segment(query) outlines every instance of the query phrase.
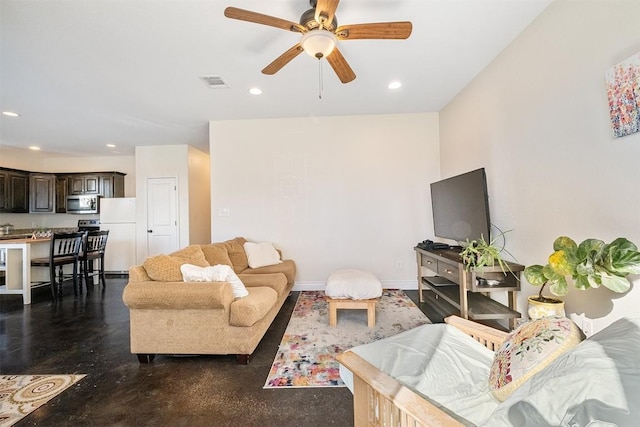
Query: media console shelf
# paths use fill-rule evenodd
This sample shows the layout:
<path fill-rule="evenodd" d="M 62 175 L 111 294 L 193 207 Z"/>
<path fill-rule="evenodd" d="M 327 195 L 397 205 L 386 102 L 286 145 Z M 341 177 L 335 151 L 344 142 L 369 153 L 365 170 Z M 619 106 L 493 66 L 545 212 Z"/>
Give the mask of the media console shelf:
<path fill-rule="evenodd" d="M 478 268 L 467 271 L 461 261 L 459 251 L 450 249 L 438 250 L 425 250 L 415 246 L 417 261 L 419 300 L 424 303 L 423 290 L 427 288 L 434 292 L 436 296 L 443 299 L 460 311 L 460 316 L 466 319 L 479 320 L 494 320 L 501 319 L 508 320 L 510 329 L 515 328 L 516 320 L 522 316 L 516 309 L 516 292 L 520 290 L 520 275 L 525 266 L 511 262 L 507 263 L 511 271 L 503 272 L 499 266 Z M 508 307 L 490 298 L 487 293 L 499 291 L 508 293 Z M 433 272 L 434 276 L 424 276 L 423 267 Z"/>

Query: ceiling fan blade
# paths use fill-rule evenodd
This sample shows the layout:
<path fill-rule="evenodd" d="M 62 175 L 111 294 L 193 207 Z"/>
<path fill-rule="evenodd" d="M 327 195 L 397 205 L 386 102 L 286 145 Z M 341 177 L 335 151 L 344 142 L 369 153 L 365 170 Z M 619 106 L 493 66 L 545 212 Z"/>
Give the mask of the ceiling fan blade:
<path fill-rule="evenodd" d="M 282 54 L 266 67 L 262 71 L 263 74 L 272 75 L 276 73 L 293 59 L 300 54 L 303 50 L 299 43 L 294 46 Z"/>
<path fill-rule="evenodd" d="M 233 7 L 227 7 L 224 12 L 224 15 L 229 18 L 270 26 L 294 32 L 305 33 L 308 29 L 297 23 L 283 19 L 266 15 L 259 13 Z"/>
<path fill-rule="evenodd" d="M 352 81 L 357 77 L 337 47 L 326 57 L 328 62 L 331 66 L 338 76 L 342 83 L 348 83 Z"/>
<path fill-rule="evenodd" d="M 399 22 L 394 22 L 372 23 L 358 24 L 339 26 L 335 33 L 338 38 L 342 40 L 365 39 L 406 39 L 411 35 L 412 29 L 412 23 L 408 21 L 403 21 Z"/>
<path fill-rule="evenodd" d="M 339 4 L 339 0 L 317 0 L 315 11 L 315 20 L 320 24 L 326 22 L 330 24 L 334 20 L 335 12 Z"/>

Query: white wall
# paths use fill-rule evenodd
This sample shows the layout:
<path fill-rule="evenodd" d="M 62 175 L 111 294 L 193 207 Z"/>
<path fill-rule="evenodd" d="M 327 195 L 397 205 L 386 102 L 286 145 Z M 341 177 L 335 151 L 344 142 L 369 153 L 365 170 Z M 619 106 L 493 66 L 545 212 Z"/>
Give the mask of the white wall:
<path fill-rule="evenodd" d="M 208 154 L 189 146 L 188 152 L 189 194 L 189 238 L 190 244 L 207 244 L 211 242 L 211 214 L 210 167 L 210 158 Z"/>
<path fill-rule="evenodd" d="M 604 76 L 609 67 L 640 51 L 640 2 L 635 0 L 566 1 L 557 0 L 489 66 L 442 111 L 440 116 L 441 168 L 445 177 L 483 166 L 487 168 L 492 222 L 504 229 L 515 229 L 507 235 L 507 247 L 522 264 L 545 263 L 557 235 L 567 235 L 578 241 L 591 237 L 609 241 L 621 235 L 640 245 L 640 193 L 637 188 L 640 151 L 640 134 L 615 139 L 611 136 Z M 634 288 L 626 295 L 615 294 L 605 289 L 582 292 L 573 289 L 565 299 L 568 312 L 583 313 L 594 320 L 595 330 L 600 329 L 621 316 L 637 314 L 640 301 L 640 281 L 635 279 Z M 526 297 L 538 290 L 525 283 L 518 305 L 524 308 Z"/>
<path fill-rule="evenodd" d="M 429 183 L 439 179 L 438 114 L 415 114 L 227 121 L 210 122 L 210 143 L 212 194 L 212 241 L 220 241 L 239 236 L 255 241 L 271 241 L 283 250 L 284 256 L 295 260 L 298 267 L 296 282 L 299 289 L 322 286 L 331 271 L 342 268 L 357 268 L 374 272 L 385 285 L 417 288 L 414 245 L 432 234 Z M 227 208 L 230 216 L 219 216 Z"/>
<path fill-rule="evenodd" d="M 194 201 L 194 209 L 199 209 L 201 216 L 208 220 L 199 220 L 195 223 L 191 222 L 191 202 L 199 197 L 208 200 L 210 192 L 208 186 L 208 175 L 206 171 L 209 165 L 208 155 L 188 145 L 169 145 L 167 146 L 136 146 L 136 191 L 138 195 L 136 207 L 137 212 L 136 221 L 137 262 L 141 263 L 147 256 L 147 179 L 152 178 L 166 178 L 175 177 L 178 189 L 178 245 L 180 249 L 193 243 L 207 243 L 210 232 L 209 220 L 210 214 L 210 203 L 205 205 Z M 196 236 L 205 236 L 205 239 L 194 242 L 190 241 L 192 232 Z M 192 165 L 196 168 L 192 171 L 188 168 Z"/>

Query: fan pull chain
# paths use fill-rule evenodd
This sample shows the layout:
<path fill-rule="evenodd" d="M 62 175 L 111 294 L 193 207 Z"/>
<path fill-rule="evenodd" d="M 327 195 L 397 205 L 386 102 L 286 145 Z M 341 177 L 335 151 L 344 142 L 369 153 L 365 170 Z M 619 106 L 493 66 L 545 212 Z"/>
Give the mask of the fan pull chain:
<path fill-rule="evenodd" d="M 319 60 L 319 99 L 322 99 L 323 85 L 322 66 L 322 61 L 320 57 Z"/>

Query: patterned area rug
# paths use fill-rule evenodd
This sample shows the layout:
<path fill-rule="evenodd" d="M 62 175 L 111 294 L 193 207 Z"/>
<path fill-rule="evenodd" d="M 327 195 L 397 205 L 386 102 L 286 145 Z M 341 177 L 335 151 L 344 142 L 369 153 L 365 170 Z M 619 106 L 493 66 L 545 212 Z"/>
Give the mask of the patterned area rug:
<path fill-rule="evenodd" d="M 305 291 L 301 292 L 284 335 L 267 379 L 263 388 L 320 387 L 328 387 L 345 386 L 339 376 L 336 356 L 351 347 L 375 341 L 430 322 L 417 306 L 410 300 L 402 290 L 384 290 L 376 308 L 376 328 L 367 328 L 367 310 L 338 310 L 337 327 L 330 327 L 328 323 L 328 305 L 323 291 Z"/>
<path fill-rule="evenodd" d="M 0 427 L 6 427 L 11 426 L 30 413 L 86 376 L 87 375 L 4 375 L 0 377 Z"/>

